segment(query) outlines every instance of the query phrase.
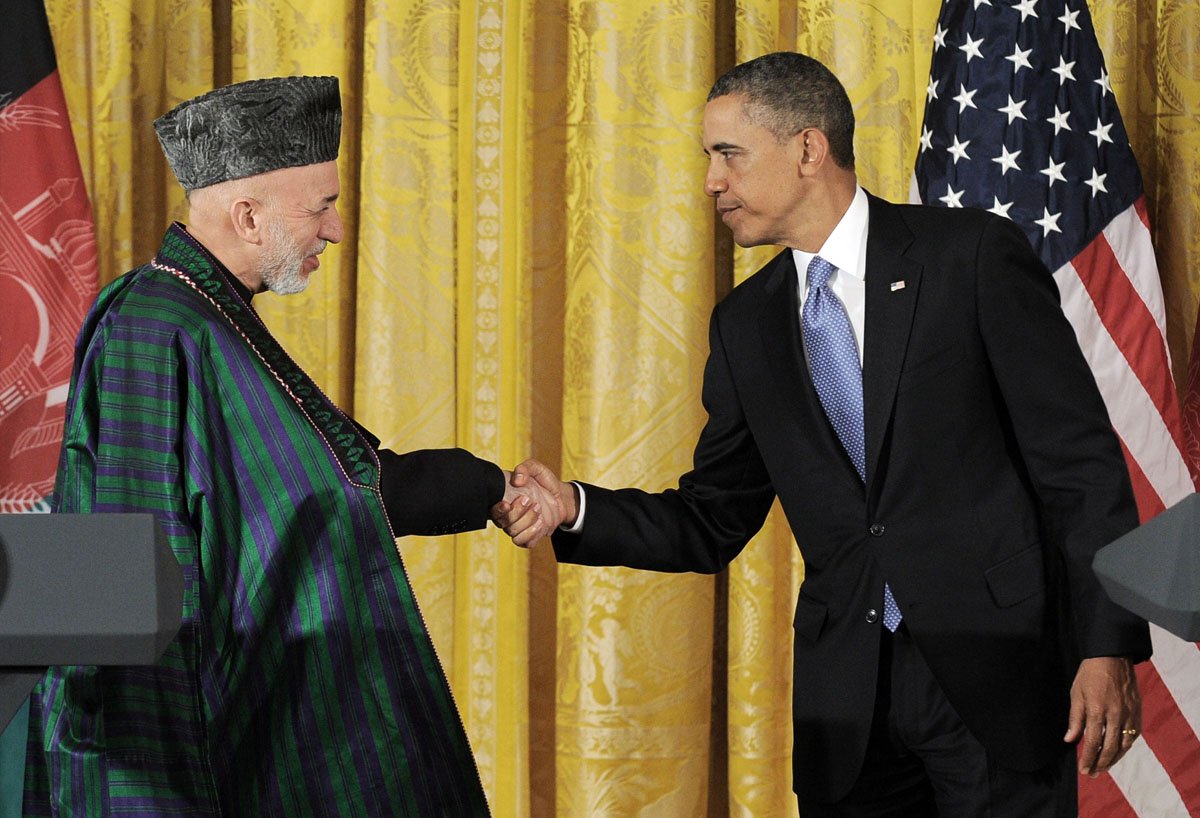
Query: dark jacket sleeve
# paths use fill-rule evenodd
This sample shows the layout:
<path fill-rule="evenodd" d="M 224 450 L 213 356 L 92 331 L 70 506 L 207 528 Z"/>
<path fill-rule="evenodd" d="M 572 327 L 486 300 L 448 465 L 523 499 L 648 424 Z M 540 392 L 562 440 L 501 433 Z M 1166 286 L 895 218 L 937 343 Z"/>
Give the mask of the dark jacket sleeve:
<path fill-rule="evenodd" d="M 1042 508 L 1046 533 L 1061 548 L 1076 644 L 1082 658 L 1120 654 L 1141 662 L 1150 656 L 1151 644 L 1147 622 L 1110 601 L 1091 568 L 1097 550 L 1138 525 L 1135 500 L 1121 449 L 1097 386 L 1072 329 L 1059 305 L 1059 292 L 1048 272 L 1033 255 L 1023 234 L 1005 219 L 994 219 L 986 232 L 987 250 L 980 262 L 979 293 L 980 330 L 1025 465 Z"/>
<path fill-rule="evenodd" d="M 501 468 L 462 449 L 441 449 L 421 450 L 400 454 L 387 449 L 378 449 L 381 468 L 381 492 L 385 508 L 396 535 L 440 535 L 482 529 L 489 523 L 489 509 L 503 497 L 504 481 Z"/>
<path fill-rule="evenodd" d="M 502 499 L 504 492 L 503 471 L 494 464 L 459 448 L 418 450 L 400 454 L 380 446 L 379 439 L 359 424 L 359 428 L 377 452 L 381 467 L 380 490 L 386 512 L 396 535 L 442 535 L 482 529 L 488 524 L 490 508 Z"/>

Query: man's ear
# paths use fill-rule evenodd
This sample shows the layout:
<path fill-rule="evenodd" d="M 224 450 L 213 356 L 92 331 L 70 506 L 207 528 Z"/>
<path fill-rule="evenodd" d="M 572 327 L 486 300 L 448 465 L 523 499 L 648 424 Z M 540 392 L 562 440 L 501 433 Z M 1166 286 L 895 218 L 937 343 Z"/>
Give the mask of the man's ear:
<path fill-rule="evenodd" d="M 820 170 L 829 156 L 829 144 L 828 139 L 822 131 L 816 128 L 807 128 L 802 130 L 793 137 L 798 143 L 798 153 L 800 157 L 800 164 L 799 171 L 801 176 L 812 176 Z"/>
<path fill-rule="evenodd" d="M 265 227 L 264 206 L 260 200 L 249 196 L 239 196 L 232 201 L 229 207 L 229 214 L 232 228 L 237 236 L 247 243 L 260 244 L 263 240 L 263 231 Z"/>

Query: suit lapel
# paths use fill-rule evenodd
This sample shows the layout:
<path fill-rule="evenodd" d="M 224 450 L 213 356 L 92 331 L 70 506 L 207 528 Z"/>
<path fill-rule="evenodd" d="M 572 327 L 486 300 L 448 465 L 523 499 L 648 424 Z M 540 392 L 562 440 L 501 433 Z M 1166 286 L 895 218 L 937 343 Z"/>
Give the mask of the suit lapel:
<path fill-rule="evenodd" d="M 765 297 L 758 325 L 765 357 L 782 400 L 782 404 L 798 417 L 805 400 L 804 387 L 807 375 L 800 338 L 798 313 L 797 276 L 792 254 L 788 249 L 777 256 L 764 289 Z"/>
<path fill-rule="evenodd" d="M 869 216 L 866 264 L 866 288 L 863 374 L 865 441 L 868 479 L 877 474 L 888 422 L 893 406 L 901 368 L 905 355 L 921 280 L 922 266 L 903 255 L 912 241 L 912 235 L 901 219 L 895 206 L 871 196 L 869 200 Z"/>

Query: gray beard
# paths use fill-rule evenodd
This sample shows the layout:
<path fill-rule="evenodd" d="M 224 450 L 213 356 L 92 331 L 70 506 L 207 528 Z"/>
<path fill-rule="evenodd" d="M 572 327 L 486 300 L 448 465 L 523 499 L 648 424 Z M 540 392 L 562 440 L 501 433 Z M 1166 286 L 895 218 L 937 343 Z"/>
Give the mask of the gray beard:
<path fill-rule="evenodd" d="M 298 294 L 308 286 L 309 277 L 302 275 L 302 267 L 306 254 L 292 239 L 290 235 L 279 222 L 274 220 L 269 222 L 266 229 L 270 245 L 265 249 L 261 264 L 261 279 L 266 288 L 280 295 Z"/>

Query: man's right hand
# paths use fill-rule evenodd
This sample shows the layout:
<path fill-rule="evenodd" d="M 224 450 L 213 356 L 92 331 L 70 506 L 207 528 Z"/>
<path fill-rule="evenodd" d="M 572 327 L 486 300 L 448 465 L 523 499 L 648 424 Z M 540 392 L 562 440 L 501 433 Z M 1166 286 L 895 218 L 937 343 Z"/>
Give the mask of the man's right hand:
<path fill-rule="evenodd" d="M 564 505 L 559 496 L 535 481 L 525 480 L 518 486 L 511 472 L 502 469 L 505 485 L 504 497 L 491 508 L 491 516 L 494 523 L 505 531 L 519 547 L 530 547 L 537 541 L 553 532 L 562 522 L 564 514 Z"/>
<path fill-rule="evenodd" d="M 531 458 L 518 465 L 513 471 L 511 481 L 514 487 L 526 486 L 531 479 L 552 495 L 560 498 L 564 514 L 561 524 L 569 527 L 575 524 L 578 514 L 578 488 L 572 483 L 566 483 L 560 480 L 549 467 L 537 460 Z"/>
<path fill-rule="evenodd" d="M 558 524 L 573 525 L 578 517 L 578 502 L 575 485 L 563 482 L 544 464 L 534 459 L 529 459 L 517 466 L 510 474 L 510 487 L 518 492 L 541 492 L 558 501 L 558 508 L 563 514 L 547 532 L 538 532 L 538 537 L 550 533 Z M 515 540 L 517 545 L 530 545 L 527 510 L 519 504 L 506 499 L 492 508 L 492 520 Z"/>

